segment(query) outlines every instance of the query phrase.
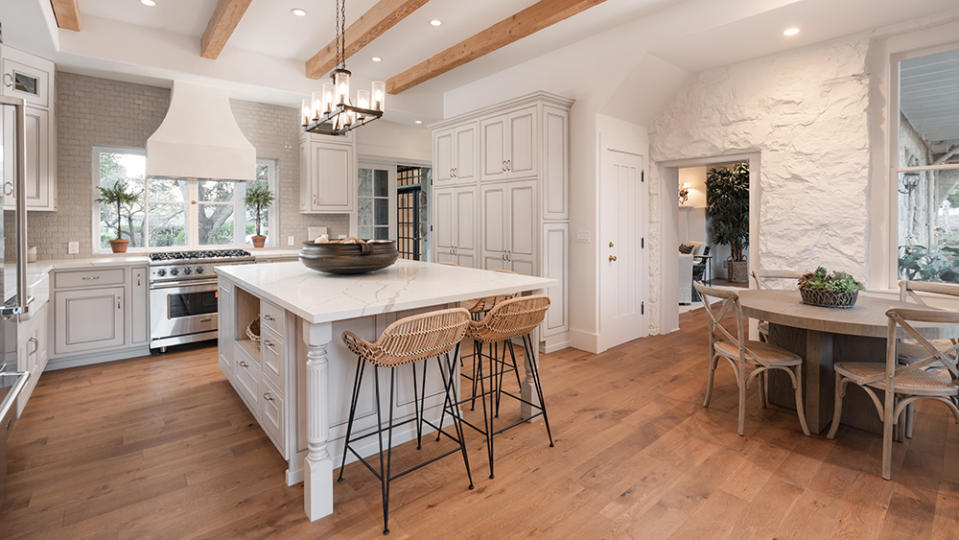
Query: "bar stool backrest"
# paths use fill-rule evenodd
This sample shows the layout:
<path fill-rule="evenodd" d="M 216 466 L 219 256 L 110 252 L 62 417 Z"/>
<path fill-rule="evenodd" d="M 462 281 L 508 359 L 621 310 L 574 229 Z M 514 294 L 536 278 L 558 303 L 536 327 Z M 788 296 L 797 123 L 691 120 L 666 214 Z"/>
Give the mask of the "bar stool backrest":
<path fill-rule="evenodd" d="M 468 309 L 472 313 L 477 313 L 486 312 L 492 309 L 497 304 L 516 297 L 516 294 L 509 294 L 505 295 L 501 295 L 485 297 L 467 301 L 461 303 L 461 307 Z M 509 274 L 515 274 L 517 273 L 507 270 L 500 270 L 498 269 L 493 272 Z"/>
<path fill-rule="evenodd" d="M 441 355 L 450 351 L 464 338 L 470 319 L 469 312 L 462 308 L 451 308 L 402 318 L 389 325 L 373 344 L 349 334 L 343 334 L 349 349 L 357 355 L 364 357 L 374 365 L 381 367 L 391 367 Z"/>
<path fill-rule="evenodd" d="M 489 342 L 500 341 L 528 334 L 542 322 L 550 305 L 550 298 L 545 295 L 533 295 L 514 298 L 503 301 L 495 305 L 481 321 L 471 321 L 470 326 L 470 336 L 474 339 Z"/>

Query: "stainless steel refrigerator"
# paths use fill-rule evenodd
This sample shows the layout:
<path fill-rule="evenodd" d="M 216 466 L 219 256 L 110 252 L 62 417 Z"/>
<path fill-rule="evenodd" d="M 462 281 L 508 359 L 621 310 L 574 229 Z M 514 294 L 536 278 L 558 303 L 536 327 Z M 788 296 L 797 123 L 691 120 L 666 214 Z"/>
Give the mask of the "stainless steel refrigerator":
<path fill-rule="evenodd" d="M 0 275 L 0 289 L 3 293 L 3 303 L 0 307 L 0 400 L 0 508 L 6 495 L 7 441 L 16 419 L 17 411 L 17 400 L 27 381 L 30 373 L 17 371 L 19 353 L 17 349 L 19 318 L 27 312 L 29 301 L 27 294 L 27 265 L 25 185 L 25 103 L 23 99 L 0 96 L 0 170 L 2 174 L 2 188 L 0 192 L 0 205 L 3 209 L 3 217 L 0 221 L 0 255 L 3 265 L 3 271 Z"/>

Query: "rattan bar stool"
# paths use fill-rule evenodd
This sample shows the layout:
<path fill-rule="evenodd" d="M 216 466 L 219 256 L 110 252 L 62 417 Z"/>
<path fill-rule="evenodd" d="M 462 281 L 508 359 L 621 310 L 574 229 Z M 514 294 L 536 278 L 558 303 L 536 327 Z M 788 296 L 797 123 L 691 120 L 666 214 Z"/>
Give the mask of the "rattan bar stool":
<path fill-rule="evenodd" d="M 469 322 L 468 338 L 473 340 L 476 351 L 477 374 L 474 378 L 479 384 L 480 393 L 461 400 L 459 405 L 478 398 L 482 405 L 484 423 L 481 428 L 462 418 L 461 422 L 485 436 L 487 445 L 490 473 L 489 477 L 494 479 L 494 435 L 527 422 L 532 418 L 542 415 L 548 436 L 550 447 L 554 447 L 538 367 L 533 357 L 534 345 L 531 332 L 541 324 L 550 305 L 550 298 L 544 294 L 509 299 L 493 306 L 482 320 Z M 516 375 L 517 385 L 522 395 L 522 388 L 518 373 L 513 342 L 516 338 L 521 339 L 527 364 L 528 374 L 532 379 L 538 403 L 531 402 L 502 388 L 503 374 L 509 364 L 505 362 L 506 352 L 510 356 L 512 368 Z M 499 401 L 504 394 L 539 411 L 528 417 L 498 429 L 494 425 L 494 418 L 498 415 Z M 483 355 L 483 347 L 491 347 L 495 344 L 501 344 L 503 359 L 490 354 Z M 482 359 L 488 360 L 488 373 L 484 375 Z M 439 426 L 443 425 L 442 414 Z M 489 389 L 485 388 L 488 379 Z"/>
<path fill-rule="evenodd" d="M 462 454 L 469 482 L 469 489 L 474 489 L 455 390 L 454 368 L 460 344 L 468 329 L 469 312 L 461 308 L 454 308 L 403 318 L 389 325 L 375 342 L 370 342 L 348 331 L 343 333 L 343 339 L 347 347 L 358 356 L 342 462 L 337 481 L 342 481 L 347 453 L 352 452 L 381 482 L 384 534 L 388 534 L 390 482 L 428 464 L 458 452 Z M 392 439 L 393 429 L 411 422 L 416 422 L 417 449 L 421 449 L 422 429 L 424 423 L 438 430 L 437 440 L 444 435 L 456 443 L 458 447 L 393 475 L 391 469 Z M 424 418 L 427 362 L 432 358 L 436 359 L 445 392 L 443 415 L 448 411 L 452 418 L 455 436 L 442 430 L 442 418 L 439 427 Z M 377 421 L 376 431 L 353 437 L 353 423 L 367 362 L 373 366 Z M 396 367 L 412 363 L 414 399 L 414 417 L 394 424 Z M 379 439 L 379 470 L 375 469 L 352 447 L 352 443 L 374 435 Z M 381 368 L 390 369 L 389 418 L 386 427 L 382 424 L 379 373 Z M 421 392 L 417 392 L 417 364 L 422 364 Z M 387 434 L 385 465 L 383 438 L 384 430 Z"/>

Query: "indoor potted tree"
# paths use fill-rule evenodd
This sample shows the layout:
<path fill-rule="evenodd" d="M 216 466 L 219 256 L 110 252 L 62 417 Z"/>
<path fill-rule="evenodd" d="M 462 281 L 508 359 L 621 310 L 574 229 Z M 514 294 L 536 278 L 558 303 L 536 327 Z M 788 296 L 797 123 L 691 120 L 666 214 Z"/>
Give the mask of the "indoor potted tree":
<path fill-rule="evenodd" d="M 265 183 L 261 182 L 254 182 L 247 190 L 245 198 L 245 202 L 246 206 L 255 212 L 256 233 L 252 238 L 254 247 L 261 248 L 265 246 L 266 236 L 261 235 L 261 224 L 264 210 L 270 206 L 275 199 L 274 195 Z"/>
<path fill-rule="evenodd" d="M 113 253 L 125 253 L 130 240 L 122 238 L 122 211 L 123 207 L 135 203 L 138 199 L 137 195 L 127 191 L 127 183 L 123 180 L 117 180 L 112 187 L 98 186 L 100 196 L 95 202 L 116 205 L 117 211 L 117 238 L 110 241 L 111 248 Z"/>
<path fill-rule="evenodd" d="M 748 245 L 749 231 L 749 162 L 742 162 L 729 167 L 709 170 L 706 178 L 707 204 L 707 216 L 711 218 L 712 239 L 716 244 L 730 245 L 730 257 L 727 263 L 729 280 L 733 282 L 744 283 L 748 282 L 748 269 L 744 251 Z"/>

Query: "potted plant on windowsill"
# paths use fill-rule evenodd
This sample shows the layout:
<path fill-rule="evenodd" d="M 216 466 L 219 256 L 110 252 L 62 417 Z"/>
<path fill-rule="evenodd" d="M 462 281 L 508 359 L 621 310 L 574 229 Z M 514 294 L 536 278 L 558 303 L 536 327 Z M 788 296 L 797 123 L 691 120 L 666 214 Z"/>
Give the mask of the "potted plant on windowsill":
<path fill-rule="evenodd" d="M 854 279 L 851 275 L 844 272 L 835 271 L 830 274 L 824 267 L 820 266 L 814 272 L 808 273 L 798 280 L 798 284 L 803 303 L 822 307 L 845 308 L 850 308 L 854 306 L 858 297 L 858 292 L 865 289 L 864 285 Z"/>
<path fill-rule="evenodd" d="M 248 208 L 253 209 L 255 214 L 256 234 L 252 237 L 252 241 L 255 248 L 263 248 L 268 237 L 261 235 L 261 224 L 263 216 L 263 212 L 274 202 L 275 197 L 266 184 L 262 182 L 254 182 L 247 190 L 245 198 L 245 203 Z"/>
<path fill-rule="evenodd" d="M 131 205 L 137 201 L 137 195 L 127 191 L 127 183 L 123 180 L 117 180 L 113 186 L 109 187 L 98 186 L 100 197 L 95 201 L 104 204 L 116 205 L 117 211 L 117 238 L 110 241 L 111 248 L 113 253 L 125 253 L 130 240 L 122 238 L 122 211 L 123 207 Z"/>

